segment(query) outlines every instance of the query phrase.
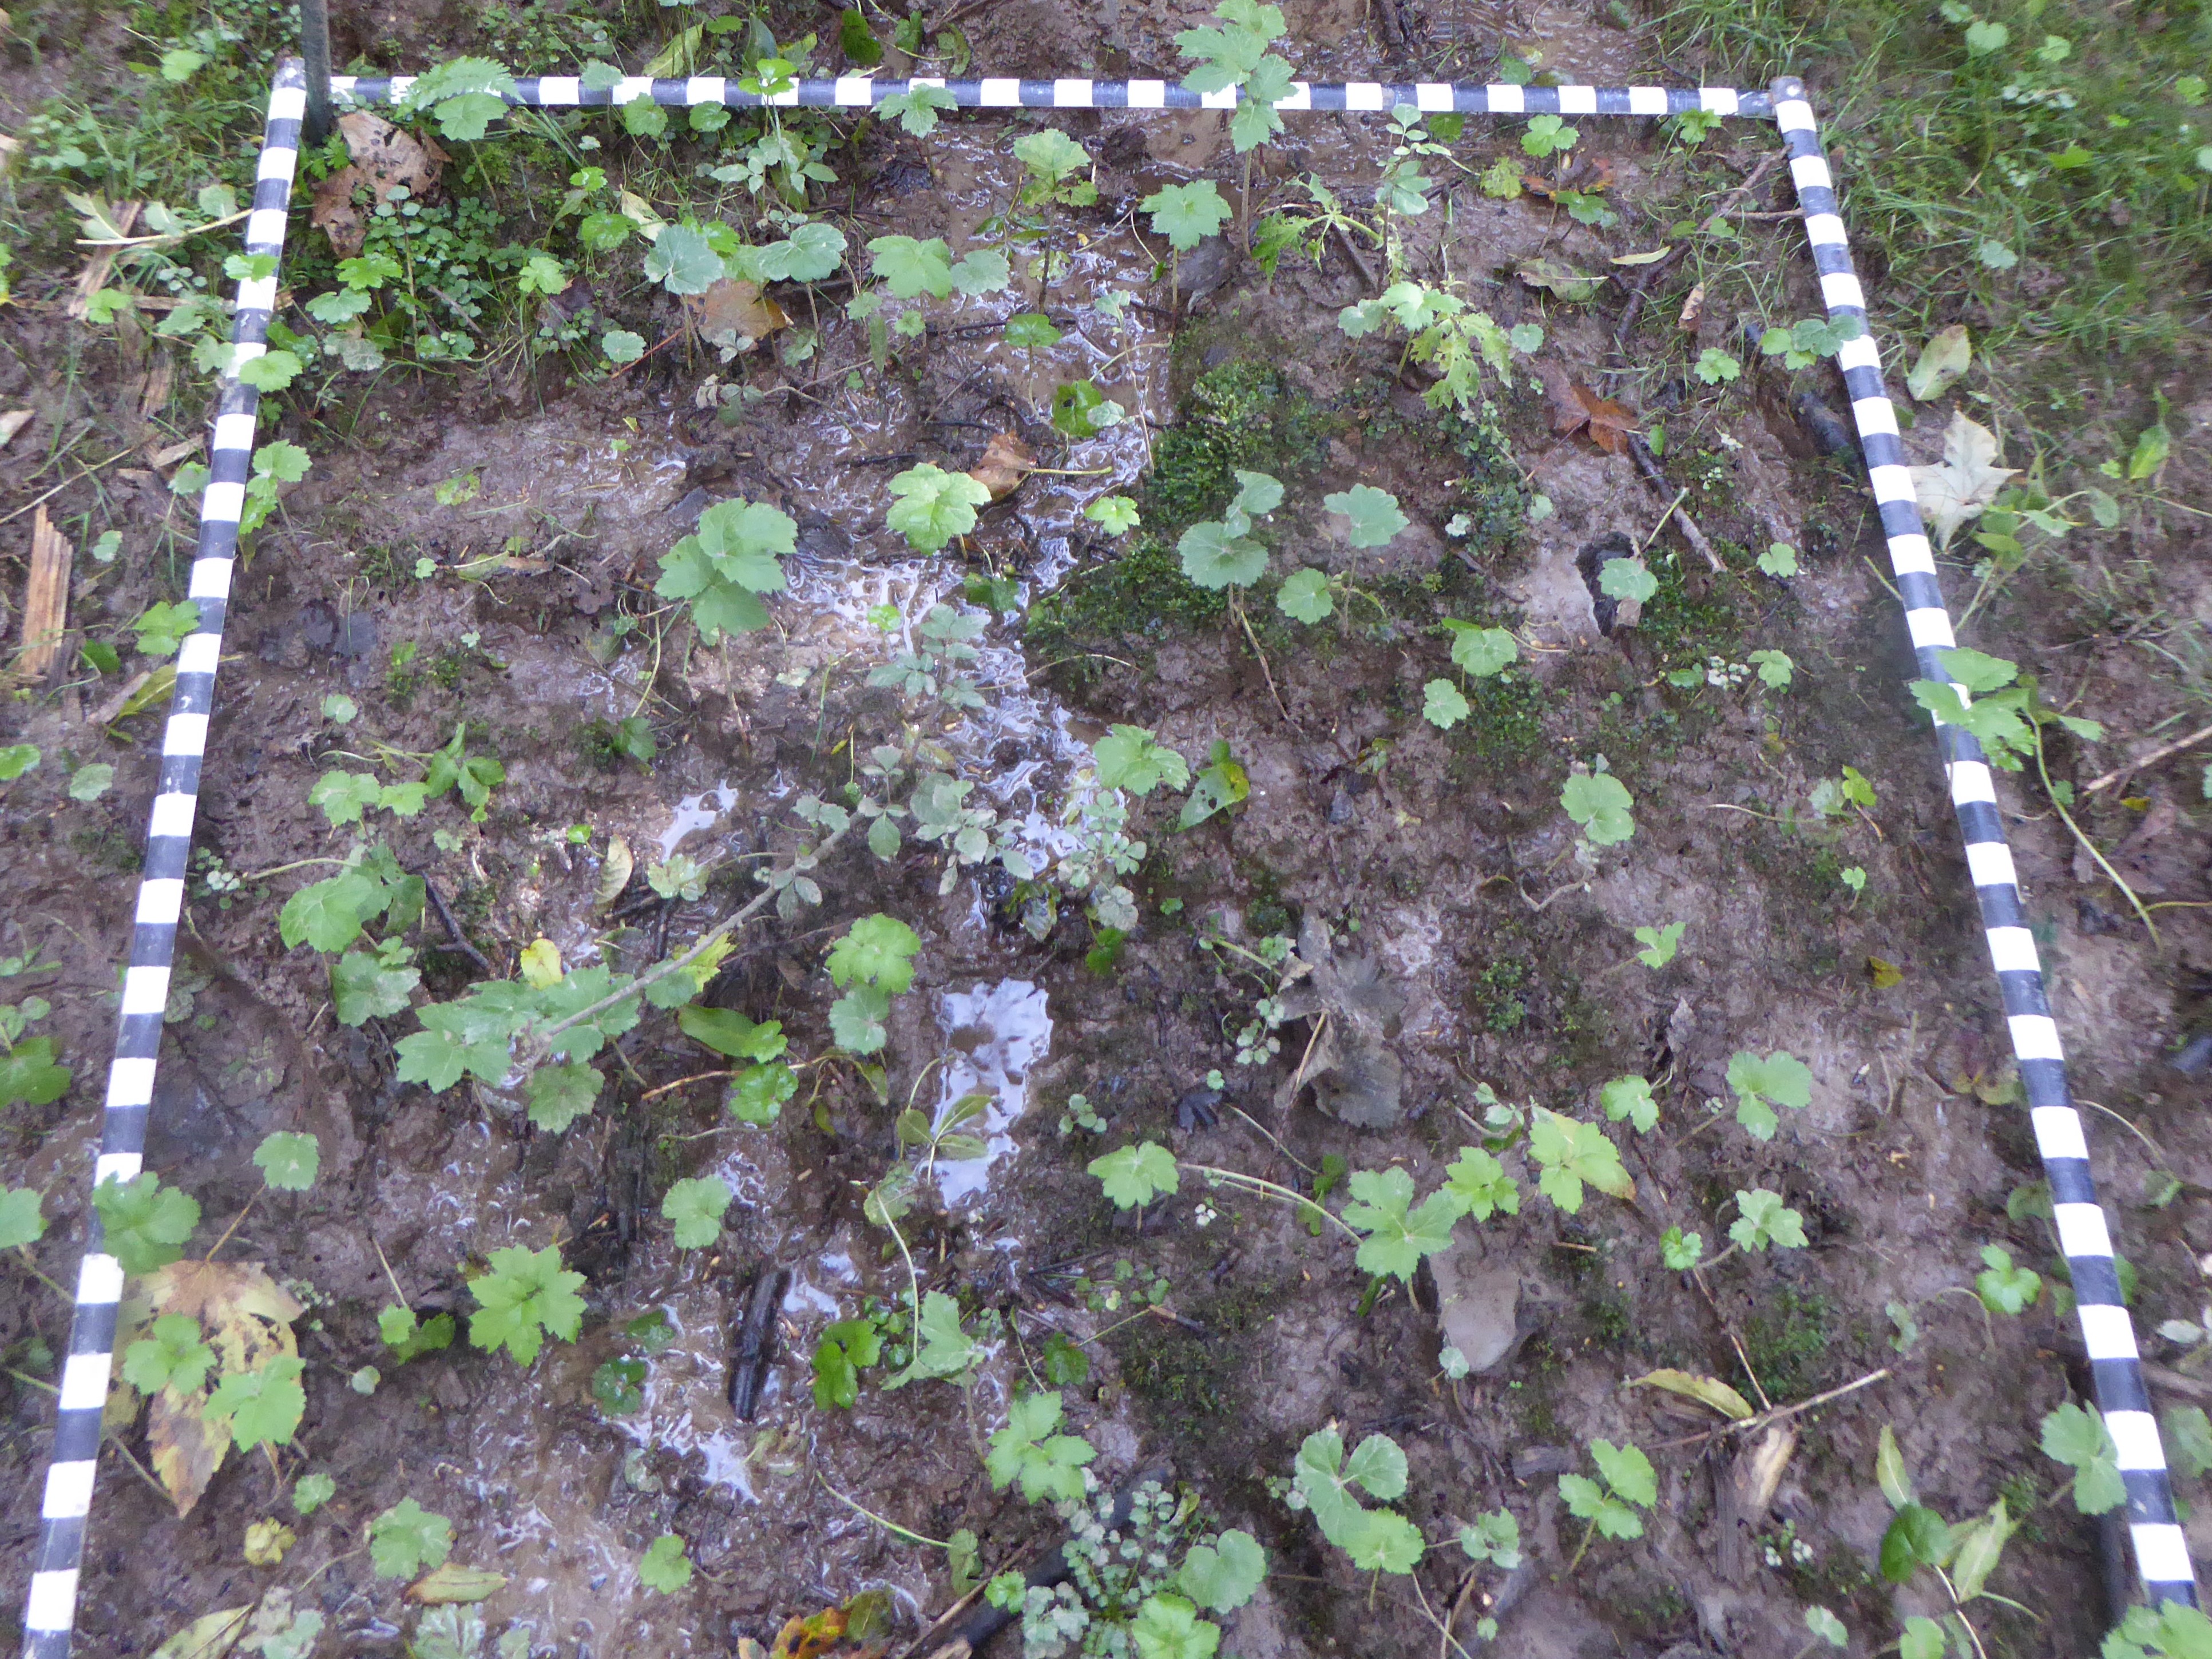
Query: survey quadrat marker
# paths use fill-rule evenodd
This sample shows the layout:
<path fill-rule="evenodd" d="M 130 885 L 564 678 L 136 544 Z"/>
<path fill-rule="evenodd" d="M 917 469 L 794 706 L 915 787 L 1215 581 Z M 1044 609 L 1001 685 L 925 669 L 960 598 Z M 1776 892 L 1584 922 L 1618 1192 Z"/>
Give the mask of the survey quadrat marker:
<path fill-rule="evenodd" d="M 1971 734 L 1947 724 L 1936 736 L 2069 1269 L 2097 1401 L 2117 1449 L 2138 1574 L 2149 1600 L 2197 1605 L 2197 1593 L 2103 1212 L 1985 757 Z M 1466 114 L 1659 117 L 1695 112 L 1775 122 L 1786 151 L 1824 305 L 1832 320 L 1851 319 L 1859 331 L 1838 354 L 1920 674 L 1948 683 L 1941 654 L 1954 642 L 1827 160 L 1804 83 L 1785 76 L 1765 89 L 1395 82 L 1293 83 L 1280 112 L 1387 112 L 1400 106 Z M 199 604 L 199 626 L 180 650 L 126 974 L 94 1180 L 134 1178 L 141 1166 L 166 1000 L 259 398 L 237 368 L 263 353 L 276 288 L 274 276 L 240 284 L 231 360 L 222 378 L 190 596 Z M 102 1244 L 96 1213 L 89 1219 L 25 1616 L 27 1659 L 63 1659 L 70 1653 L 124 1273 Z M 641 100 L 673 106 L 867 108 L 920 87 L 941 88 L 959 109 L 1224 110 L 1236 106 L 1237 89 L 1201 95 L 1162 80 L 810 78 L 765 97 L 721 76 L 623 80 L 588 91 L 579 76 L 518 76 L 510 105 L 534 107 L 605 107 Z M 307 93 L 303 66 L 288 59 L 274 77 L 245 251 L 280 260 Z M 404 96 L 412 77 L 333 77 L 332 100 L 340 105 L 385 104 Z"/>

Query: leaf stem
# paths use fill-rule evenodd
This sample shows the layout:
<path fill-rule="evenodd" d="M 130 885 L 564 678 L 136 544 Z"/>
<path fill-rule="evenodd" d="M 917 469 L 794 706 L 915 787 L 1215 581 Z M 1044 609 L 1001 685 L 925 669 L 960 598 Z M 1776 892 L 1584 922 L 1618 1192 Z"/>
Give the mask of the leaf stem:
<path fill-rule="evenodd" d="M 2036 764 L 2047 795 L 2063 822 L 2102 870 L 2126 897 L 2147 928 L 2154 948 L 2162 949 L 2162 942 L 2155 925 L 2139 897 L 2076 823 L 2054 789 L 2046 769 L 2041 720 L 2031 719 L 2029 723 L 2034 737 Z"/>

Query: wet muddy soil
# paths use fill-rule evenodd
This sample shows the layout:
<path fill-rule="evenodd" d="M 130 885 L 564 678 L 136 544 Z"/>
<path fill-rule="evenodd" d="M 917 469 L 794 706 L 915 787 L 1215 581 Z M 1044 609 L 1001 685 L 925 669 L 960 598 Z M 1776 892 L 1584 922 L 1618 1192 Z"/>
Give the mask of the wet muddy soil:
<path fill-rule="evenodd" d="M 1378 341 L 1349 340 L 1336 314 L 1371 290 L 1340 250 L 1170 283 L 1129 209 L 1193 175 L 1245 183 L 1218 119 L 1069 118 L 1098 161 L 1101 203 L 1071 216 L 1048 293 L 1036 278 L 933 313 L 931 334 L 878 373 L 863 329 L 826 319 L 819 362 L 666 352 L 598 386 L 550 373 L 375 384 L 342 422 L 335 410 L 294 414 L 316 464 L 241 569 L 147 1165 L 200 1200 L 204 1251 L 261 1186 L 249 1150 L 270 1129 L 308 1129 L 323 1147 L 313 1192 L 254 1202 L 224 1255 L 264 1264 L 301 1303 L 307 1409 L 298 1454 L 338 1495 L 311 1521 L 259 1458 L 234 1455 L 187 1516 L 133 1471 L 146 1440 L 119 1408 L 91 1536 L 80 1651 L 146 1654 L 199 1615 L 285 1588 L 329 1622 L 319 1653 L 424 1646 L 360 1547 L 372 1516 L 409 1496 L 450 1517 L 457 1560 L 506 1576 L 477 1611 L 517 1651 L 614 1659 L 767 1644 L 793 1617 L 884 1591 L 902 1649 L 957 1601 L 944 1551 L 966 1528 L 987 1570 L 1022 1565 L 1058 1524 L 986 1478 L 981 1450 L 1050 1343 L 1088 1358 L 1066 1407 L 1109 1486 L 1170 1468 L 1274 1569 L 1224 1650 L 1267 1656 L 1436 1651 L 1421 1603 L 1499 1620 L 1500 1650 L 1793 1659 L 1825 1605 L 1872 1654 L 1907 1613 L 1942 1610 L 1877 1572 L 1876 1435 L 1895 1428 L 1923 1500 L 1955 1521 L 2003 1498 L 2021 1522 L 1988 1611 L 1993 1654 L 2087 1652 L 2112 1619 L 2100 1539 L 2036 1447 L 2037 1425 L 2087 1382 L 2054 1284 L 2026 1315 L 1991 1319 L 1964 1289 L 1992 1243 L 2051 1279 L 2057 1258 L 1949 812 L 1853 458 L 1825 457 L 1790 407 L 1832 383 L 1749 367 L 1722 402 L 1613 355 L 1617 296 L 1569 306 L 1516 277 L 1542 257 L 1584 268 L 1655 244 L 1698 186 L 1643 123 L 1593 131 L 1628 222 L 1573 224 L 1533 198 L 1500 203 L 1461 177 L 1412 228 L 1416 275 L 1450 270 L 1505 325 L 1542 324 L 1493 422 L 1442 416 Z M 1127 936 L 912 842 L 890 862 L 842 849 L 817 873 L 826 897 L 745 928 L 705 999 L 777 1020 L 796 1057 L 834 1050 L 830 941 L 878 910 L 921 938 L 915 989 L 895 1003 L 883 1073 L 825 1061 L 772 1127 L 723 1109 L 720 1060 L 655 1016 L 615 1043 L 599 1109 L 562 1135 L 532 1131 L 503 1097 L 396 1081 L 410 1016 L 337 1024 L 325 962 L 280 946 L 276 914 L 350 837 L 307 791 L 372 748 L 422 755 L 465 725 L 506 769 L 480 821 L 449 800 L 387 838 L 439 896 L 420 927 L 425 992 L 514 972 L 522 948 L 635 969 L 683 945 L 753 890 L 744 872 L 793 846 L 791 808 L 834 793 L 908 716 L 870 678 L 941 600 L 988 624 L 979 641 L 984 707 L 926 733 L 1042 861 L 1065 848 L 1060 818 L 1109 726 L 1141 725 L 1196 764 L 1226 750 L 1249 797 L 1187 830 L 1164 794 L 1135 807 L 1140 915 Z M 2193 1318 L 2205 1297 L 2197 1261 L 2212 1247 L 2201 1044 L 2206 837 L 2172 771 L 2086 818 L 2160 912 L 2156 950 L 2039 792 L 2001 785 L 2141 1328 Z M 76 1087 L 6 1115 L 8 1182 L 47 1193 L 49 1237 L 30 1254 L 67 1279 L 152 774 L 155 715 L 111 734 L 54 696 L 9 706 L 9 738 L 49 757 L 7 786 L 0 949 L 55 964 L 39 982 Z M 1288 1206 L 1188 1178 L 1175 1199 L 1117 1213 L 1084 1166 L 1108 1146 L 1156 1139 L 1193 1162 L 1311 1192 L 1330 1169 L 1403 1169 L 1426 1192 L 1499 1103 L 1598 1120 L 1601 1085 L 1650 1083 L 1658 1127 L 1612 1125 L 1635 1195 L 1572 1213 L 1537 1200 L 1479 1227 L 1401 1286 Z M 825 1327 L 887 1307 L 910 1283 L 866 1194 L 901 1153 L 893 1120 L 910 1103 L 939 1124 L 978 1097 L 981 1157 L 946 1164 L 902 1224 L 914 1274 L 988 1321 L 985 1357 L 966 1387 L 866 1371 L 850 1409 L 817 1404 L 809 1359 Z M 1634 37 L 1577 14 L 1343 3 L 1291 6 L 1288 48 L 1314 78 L 1492 63 L 1503 39 L 1565 78 L 1644 73 Z M 957 256 L 1011 195 L 1025 125 L 973 118 L 864 145 L 849 230 L 945 237 Z M 398 1362 L 378 1339 L 397 1288 L 423 1319 L 473 1306 L 465 1282 L 491 1250 L 555 1243 L 586 1279 L 580 1337 L 529 1366 L 467 1346 Z M 714 645 L 649 592 L 657 558 L 711 501 L 742 495 L 799 525 L 772 627 Z M 1281 1500 L 1306 1435 L 1388 1433 L 1407 1450 L 1402 1508 L 1433 1540 L 1419 1577 L 1370 1578 Z M 1987 611 L 1981 642 L 2033 662 L 2047 698 L 2131 733 L 2162 718 L 2175 690 L 2032 573 Z M 1309 629 L 1254 599 L 1249 630 L 1179 578 L 1175 531 L 1219 510 L 1238 466 L 1288 486 L 1270 534 L 1278 573 L 1308 564 L 1342 575 L 1349 615 Z M 1007 0 L 969 24 L 976 60 L 1004 73 L 1173 73 L 1172 36 L 1200 7 L 1119 2 L 1082 10 Z M 9 1266 L 0 1597 L 19 1602 L 65 1300 Z M 964 548 L 921 558 L 884 529 L 890 477 L 916 460 L 975 465 L 993 434 L 1010 431 L 1061 473 L 988 507 Z M 1582 1552 L 1556 1477 L 1597 1437 L 1649 1449 L 1660 1474 L 1645 1535 Z M 1756 1405 L 1850 1390 L 1763 1441 L 1765 1481 L 1702 1407 L 1627 1383 L 1662 1367 L 1723 1379 Z M 1718 1249 L 1738 1191 L 1765 1188 L 1802 1213 L 1807 1247 L 1740 1254 L 1698 1276 L 1667 1271 L 1661 1236 L 1692 1231 Z M 1288 173 L 1370 193 L 1387 145 L 1379 118 L 1311 118 L 1253 183 Z M 1521 659 L 1448 732 L 1421 718 L 1425 684 L 1449 672 L 1447 620 L 1515 629 Z M 1324 971 L 1277 1054 L 1240 1065 L 1235 1035 L 1273 988 L 1227 945 L 1275 938 Z M 1786 1051 L 1806 1062 L 1812 1102 L 1767 1142 L 1723 1107 L 1732 1055 Z M 1626 454 L 1555 429 L 1553 387 L 1577 384 L 1668 428 L 1656 487 Z M 1626 783 L 1637 830 L 1626 846 L 1582 847 L 1559 806 L 1577 768 Z M 702 1251 L 673 1248 L 659 1201 L 677 1179 L 719 1175 L 736 1194 L 724 1232 Z M 741 1421 L 730 1395 L 733 1342 L 763 1275 L 782 1285 L 759 1402 Z M 1356 483 L 1395 494 L 1410 522 L 1389 545 L 1358 548 L 1322 499 Z M 8 401 L 112 416 L 100 378 L 56 385 L 27 353 L 0 366 Z M 1471 1575 L 1449 1540 L 1499 1507 L 1516 1515 L 1528 1565 Z M 1593 589 L 1594 547 L 1642 550 L 1660 579 L 1632 620 Z M 1131 413 L 1069 442 L 1048 418 L 1054 388 L 1087 374 Z M 180 508 L 129 472 L 111 498 L 134 547 Z M 1711 293 L 1699 343 L 1736 343 L 1757 300 L 1747 281 Z M 638 1565 L 653 1540 L 685 1539 L 696 1576 L 673 1595 L 648 1589 Z M 1787 222 L 1761 244 L 1787 309 L 1813 303 Z M 134 616 L 167 574 L 139 558 L 87 601 Z M 1065 312 L 1079 324 L 1048 349 L 1004 343 L 1010 311 Z M 711 867 L 699 896 L 663 899 L 644 865 L 680 853 Z M 1119 543 L 1080 515 L 1109 489 L 1134 495 L 1146 518 Z M 251 1523 L 292 1519 L 300 1540 L 280 1565 L 248 1565 Z M 1875 804 L 1824 813 L 1822 781 L 1857 769 Z M 1684 924 L 1679 955 L 1644 965 L 1632 930 Z M 468 45 L 467 25 L 433 9 L 393 26 Z M 90 801 L 62 787 L 70 761 L 116 767 Z M 2112 763 L 2068 745 L 2052 765 L 2081 784 Z M 1479 173 L 1510 139 L 1472 130 L 1458 148 Z M 1695 516 L 1711 562 L 1663 520 L 1670 502 Z M 1142 301 L 1116 324 L 1090 302 L 1113 288 Z M 1800 551 L 1787 580 L 1755 556 L 1773 540 Z M 1764 684 L 1749 653 L 1781 650 L 1786 689 Z M 613 845 L 641 872 L 603 899 Z M 636 1379 L 627 1395 L 599 1387 L 611 1361 Z M 615 744 L 641 717 L 649 763 Z"/>

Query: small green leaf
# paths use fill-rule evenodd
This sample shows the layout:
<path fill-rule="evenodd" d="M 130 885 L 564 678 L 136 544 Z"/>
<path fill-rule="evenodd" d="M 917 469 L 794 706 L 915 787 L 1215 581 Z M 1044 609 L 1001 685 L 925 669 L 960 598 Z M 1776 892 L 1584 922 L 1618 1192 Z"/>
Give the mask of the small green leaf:
<path fill-rule="evenodd" d="M 1141 521 L 1135 502 L 1127 496 L 1108 495 L 1093 501 L 1085 507 L 1084 517 L 1099 525 L 1109 536 L 1119 537 L 1137 527 Z"/>
<path fill-rule="evenodd" d="M 180 1395 L 198 1392 L 216 1361 L 215 1351 L 204 1340 L 200 1321 L 188 1315 L 169 1314 L 158 1316 L 151 1323 L 148 1337 L 131 1342 L 123 1354 L 121 1369 L 125 1381 L 149 1395 L 167 1387 Z"/>
<path fill-rule="evenodd" d="M 2077 1508 L 2085 1515 L 2100 1515 L 2126 1504 L 2127 1492 L 2118 1465 L 2118 1449 L 2098 1409 L 2067 1401 L 2046 1416 L 2042 1424 L 2041 1445 L 2046 1455 L 2075 1470 L 2072 1491 Z"/>
<path fill-rule="evenodd" d="M 1277 608 L 1294 619 L 1308 624 L 1318 623 L 1331 616 L 1335 609 L 1327 574 L 1313 568 L 1298 570 L 1285 580 L 1276 595 Z"/>
<path fill-rule="evenodd" d="M 1706 348 L 1702 351 L 1694 368 L 1698 380 L 1708 385 L 1731 383 L 1741 378 L 1741 364 L 1732 354 L 1717 348 Z"/>
<path fill-rule="evenodd" d="M 1604 562 L 1599 568 L 1599 585 L 1601 593 L 1618 601 L 1641 603 L 1648 601 L 1657 592 L 1657 580 L 1640 558 L 1615 557 Z"/>
<path fill-rule="evenodd" d="M 1643 948 L 1636 953 L 1638 959 L 1649 968 L 1656 970 L 1664 967 L 1674 958 L 1686 925 L 1675 921 L 1658 928 L 1638 927 L 1633 929 L 1633 936 Z"/>
<path fill-rule="evenodd" d="M 1517 639 L 1510 630 L 1448 619 L 1443 624 L 1451 635 L 1450 652 L 1454 665 L 1472 678 L 1483 678 L 1495 676 L 1519 659 Z"/>
<path fill-rule="evenodd" d="M 538 1356 L 546 1333 L 572 1342 L 575 1340 L 586 1304 L 576 1292 L 585 1282 L 584 1274 L 562 1269 L 557 1244 L 535 1251 L 520 1246 L 496 1249 L 489 1255 L 489 1271 L 470 1281 L 468 1289 L 480 1308 L 471 1318 L 470 1336 L 472 1346 L 489 1352 L 503 1346 L 519 1364 L 527 1366 Z"/>
<path fill-rule="evenodd" d="M 1796 550 L 1790 544 L 1774 541 L 1758 558 L 1758 568 L 1765 574 L 1780 579 L 1785 579 L 1796 575 L 1800 567 Z"/>
<path fill-rule="evenodd" d="M 1410 521 L 1401 509 L 1397 498 L 1391 493 L 1362 483 L 1346 492 L 1334 493 L 1324 496 L 1323 507 L 1345 516 L 1349 522 L 1349 544 L 1355 549 L 1384 547 L 1408 527 Z"/>
<path fill-rule="evenodd" d="M 183 1245 L 199 1224 L 200 1207 L 197 1200 L 178 1190 L 163 1187 L 155 1172 L 146 1170 L 126 1182 L 112 1175 L 94 1187 L 94 1202 L 100 1221 L 105 1248 L 129 1274 L 143 1275 L 180 1258 Z"/>
<path fill-rule="evenodd" d="M 1124 789 L 1141 798 L 1163 784 L 1178 790 L 1187 787 L 1190 775 L 1188 763 L 1180 753 L 1158 743 L 1152 730 L 1133 726 L 1116 725 L 1093 746 L 1097 775 L 1101 787 Z"/>
<path fill-rule="evenodd" d="M 648 279 L 659 283 L 670 294 L 678 295 L 703 295 L 726 276 L 722 259 L 702 229 L 681 224 L 664 226 L 646 257 L 643 268 Z"/>
<path fill-rule="evenodd" d="M 639 1580 L 648 1589 L 661 1594 L 672 1594 L 690 1584 L 695 1568 L 687 1555 L 684 1540 L 672 1533 L 657 1536 L 641 1559 L 637 1570 Z"/>
<path fill-rule="evenodd" d="M 912 299 L 926 294 L 940 300 L 949 297 L 953 285 L 950 249 L 942 239 L 919 240 L 905 235 L 888 235 L 872 239 L 867 245 L 872 274 L 884 283 L 893 299 Z"/>
<path fill-rule="evenodd" d="M 2030 1269 L 2015 1266 L 2009 1253 L 1996 1244 L 1984 1246 L 1980 1253 L 1985 1268 L 1976 1276 L 1975 1287 L 1983 1304 L 1991 1311 L 2017 1316 L 2037 1301 L 2043 1284 L 2040 1276 Z"/>
<path fill-rule="evenodd" d="M 910 988 L 914 978 L 913 958 L 921 947 L 919 936 L 905 923 L 878 913 L 855 921 L 831 948 L 825 965 L 834 983 L 842 989 L 857 981 L 874 986 L 895 995 Z M 763 1053 L 747 1056 L 763 1060 L 776 1057 L 775 1054 Z"/>
<path fill-rule="evenodd" d="M 1150 216 L 1152 231 L 1166 237 L 1176 252 L 1193 251 L 1206 238 L 1218 234 L 1231 217 L 1231 210 L 1212 179 L 1201 179 L 1189 184 L 1167 186 L 1142 201 L 1140 210 Z"/>
<path fill-rule="evenodd" d="M 1119 1208 L 1142 1207 L 1158 1195 L 1175 1194 L 1179 1188 L 1179 1175 L 1172 1153 L 1155 1142 L 1133 1143 L 1094 1159 L 1086 1166 L 1088 1173 L 1100 1180 L 1105 1196 Z"/>
<path fill-rule="evenodd" d="M 1632 839 L 1636 829 L 1631 809 L 1634 803 L 1629 791 L 1615 778 L 1607 773 L 1576 773 L 1569 777 L 1562 789 L 1561 805 L 1572 821 L 1583 827 L 1585 835 L 1595 846 L 1612 845 Z"/>
<path fill-rule="evenodd" d="M 264 1444 L 280 1444 L 290 1442 L 304 1414 L 306 1396 L 299 1380 L 305 1363 L 295 1357 L 279 1355 L 269 1358 L 255 1371 L 227 1373 L 205 1401 L 204 1414 L 211 1422 L 227 1421 L 233 1441 L 243 1451 Z"/>
<path fill-rule="evenodd" d="M 1804 1624 L 1815 1638 L 1838 1649 L 1844 1648 L 1849 1644 L 1849 1632 L 1842 1620 L 1826 1607 L 1814 1606 L 1807 1609 L 1804 1614 Z"/>
<path fill-rule="evenodd" d="M 1631 1121 L 1638 1133 L 1649 1133 L 1658 1122 L 1659 1109 L 1648 1081 L 1640 1076 L 1624 1076 L 1606 1084 L 1601 1091 L 1600 1103 L 1610 1121 Z"/>
<path fill-rule="evenodd" d="M 1450 729 L 1469 716 L 1471 708 L 1465 696 L 1453 683 L 1447 679 L 1437 678 L 1425 683 L 1423 715 L 1431 724 L 1442 729 Z"/>
<path fill-rule="evenodd" d="M 71 799 L 88 803 L 103 797 L 112 785 L 115 771 L 112 763 L 94 763 L 79 766 L 72 775 L 67 789 Z"/>
<path fill-rule="evenodd" d="M 1812 1077 L 1808 1068 L 1787 1052 L 1776 1050 L 1763 1058 L 1753 1051 L 1740 1051 L 1730 1057 L 1726 1078 L 1737 1099 L 1737 1120 L 1756 1139 L 1771 1141 L 1779 1123 L 1774 1106 L 1802 1110 L 1810 1105 Z"/>
<path fill-rule="evenodd" d="M 1267 1574 L 1267 1553 L 1250 1534 L 1233 1528 L 1221 1533 L 1212 1546 L 1199 1543 L 1188 1551 L 1176 1577 L 1177 1586 L 1200 1607 L 1218 1613 L 1233 1611 L 1250 1600 Z"/>
<path fill-rule="evenodd" d="M 319 1173 L 319 1149 L 318 1139 L 312 1133 L 272 1132 L 263 1139 L 254 1153 L 252 1161 L 263 1172 L 265 1183 L 270 1188 L 294 1193 L 311 1189 Z"/>
<path fill-rule="evenodd" d="M 1739 1218 L 1730 1225 L 1729 1237 L 1737 1246 L 1749 1253 L 1763 1250 L 1771 1243 L 1787 1248 L 1806 1249 L 1808 1243 L 1800 1212 L 1786 1206 L 1781 1195 L 1765 1188 L 1736 1191 Z"/>
<path fill-rule="evenodd" d="M 708 1176 L 673 1182 L 662 1200 L 661 1214 L 674 1224 L 674 1241 L 679 1249 L 696 1249 L 711 1245 L 720 1235 L 722 1218 L 734 1197 L 728 1185 L 718 1176 Z"/>
<path fill-rule="evenodd" d="M 956 537 L 971 532 L 976 522 L 976 508 L 989 503 L 989 488 L 967 472 L 948 472 L 930 464 L 921 464 L 896 476 L 889 484 L 895 501 L 887 515 L 888 527 L 905 537 L 911 547 L 924 553 L 938 552 Z"/>
<path fill-rule="evenodd" d="M 336 1494 L 337 1484 L 334 1478 L 326 1473 L 318 1472 L 302 1476 L 295 1483 L 290 1499 L 296 1513 L 304 1517 L 309 1516 L 327 1503 Z"/>

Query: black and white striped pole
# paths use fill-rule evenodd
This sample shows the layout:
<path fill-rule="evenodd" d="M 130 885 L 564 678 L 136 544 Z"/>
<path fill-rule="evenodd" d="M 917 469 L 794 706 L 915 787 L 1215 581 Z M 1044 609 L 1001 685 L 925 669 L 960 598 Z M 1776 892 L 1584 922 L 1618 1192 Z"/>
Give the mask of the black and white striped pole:
<path fill-rule="evenodd" d="M 1942 725 L 1936 735 L 2040 1156 L 2048 1177 L 2062 1250 L 2067 1261 L 2097 1402 L 2118 1451 L 2138 1572 L 2150 1600 L 2197 1605 L 2197 1589 L 2129 1313 L 2123 1305 L 2109 1229 L 2095 1194 L 2081 1119 L 2071 1098 L 2063 1055 L 1996 797 L 1992 772 L 1977 740 L 1958 726 Z M 1852 264 L 1834 183 L 1802 82 L 1788 76 L 1772 82 L 1771 97 L 1828 316 L 1857 322 L 1861 331 L 1838 353 L 1917 663 L 1923 677 L 1956 686 L 1941 656 L 1955 641 L 1867 315 L 1864 296 Z"/>
<path fill-rule="evenodd" d="M 222 376 L 197 550 L 186 595 L 198 607 L 195 630 L 182 641 L 162 747 L 106 1096 L 94 1182 L 133 1179 L 140 1173 L 239 532 L 255 435 L 258 392 L 237 377 L 240 366 L 264 354 L 277 285 L 275 274 L 240 283 L 230 362 Z M 90 1211 L 43 1501 L 41 1532 L 24 1615 L 26 1659 L 64 1659 L 69 1654 L 125 1273 L 104 1248 L 97 1212 Z M 245 239 L 246 252 L 280 259 L 306 103 L 304 66 L 288 59 L 274 78 Z"/>

